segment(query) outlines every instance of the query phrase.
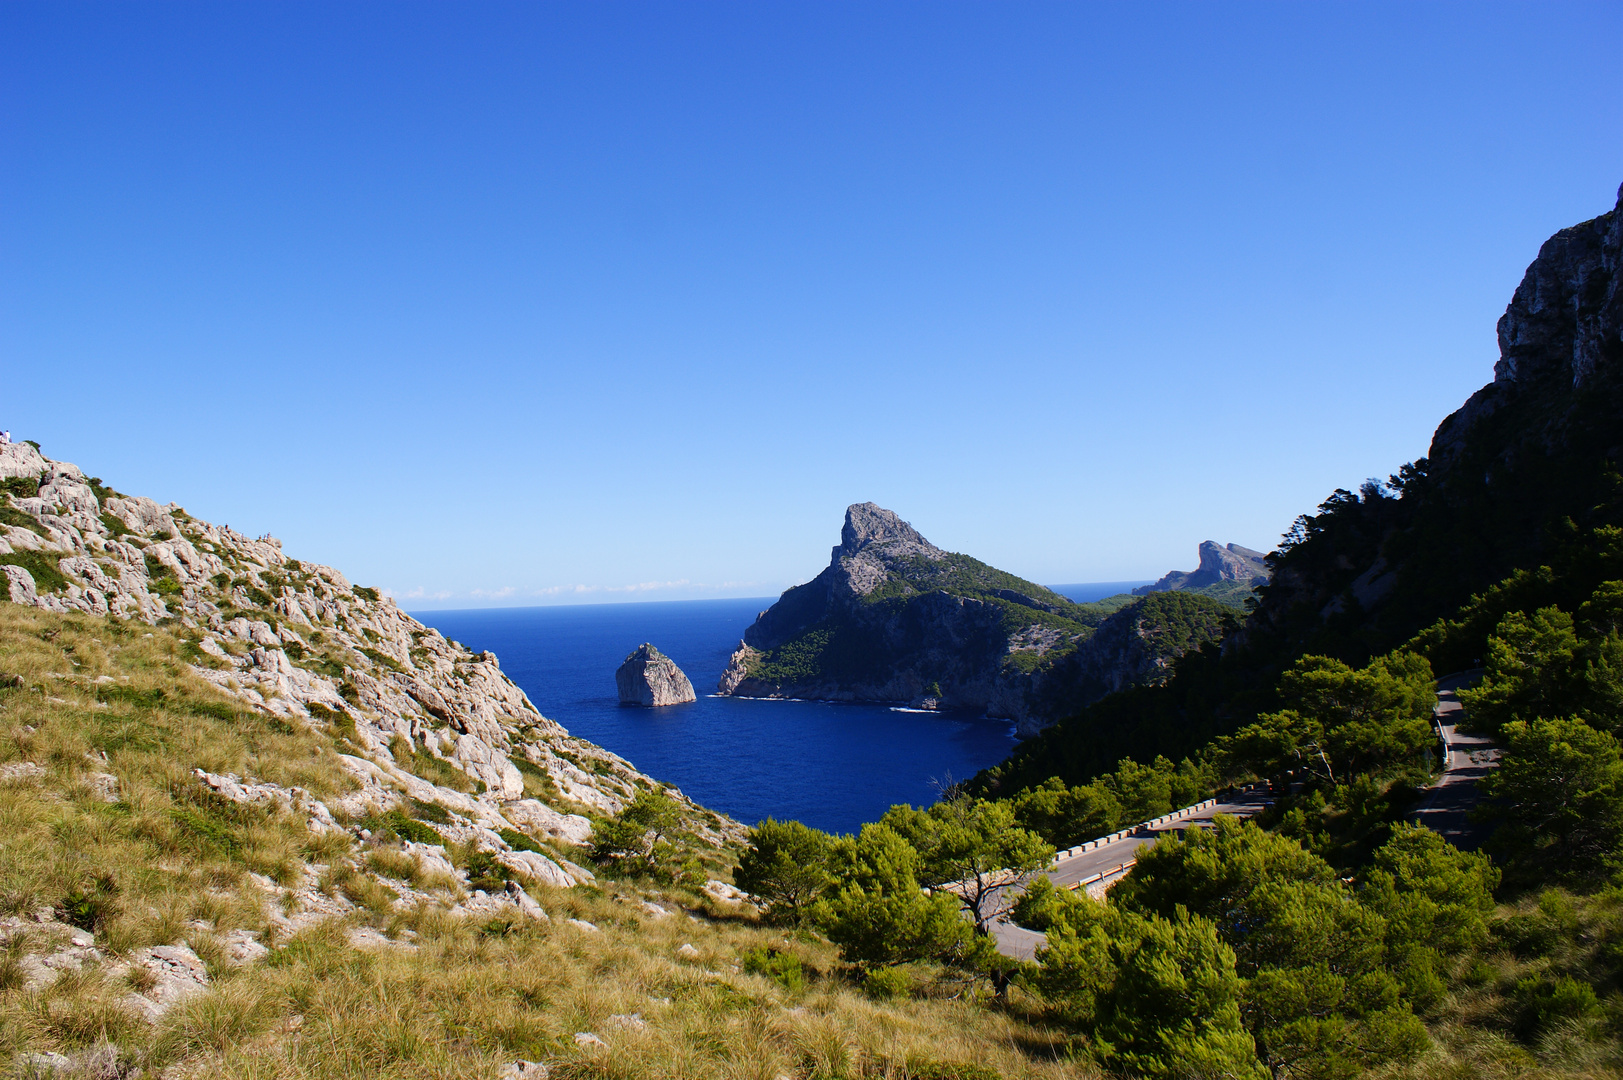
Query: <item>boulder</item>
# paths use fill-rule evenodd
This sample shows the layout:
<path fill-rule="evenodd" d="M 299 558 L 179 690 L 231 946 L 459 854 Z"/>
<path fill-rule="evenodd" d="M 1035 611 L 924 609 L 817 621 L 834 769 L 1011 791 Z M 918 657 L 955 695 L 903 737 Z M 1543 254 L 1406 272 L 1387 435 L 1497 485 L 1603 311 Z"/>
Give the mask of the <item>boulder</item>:
<path fill-rule="evenodd" d="M 628 656 L 616 673 L 616 680 L 620 704 L 656 707 L 692 702 L 697 699 L 691 683 L 674 662 L 651 644 L 645 643 Z"/>
<path fill-rule="evenodd" d="M 11 602 L 28 605 L 34 604 L 37 595 L 35 583 L 29 571 L 20 566 L 8 565 L 3 568 L 6 578 L 9 598 Z"/>

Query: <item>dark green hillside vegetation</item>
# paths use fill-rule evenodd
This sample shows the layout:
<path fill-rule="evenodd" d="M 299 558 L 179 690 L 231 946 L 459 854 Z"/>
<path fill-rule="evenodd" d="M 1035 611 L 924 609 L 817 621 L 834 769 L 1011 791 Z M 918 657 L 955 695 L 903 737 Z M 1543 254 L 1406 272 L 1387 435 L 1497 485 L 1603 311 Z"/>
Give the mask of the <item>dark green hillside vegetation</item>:
<path fill-rule="evenodd" d="M 1031 982 L 1095 1060 L 1120 1073 L 1151 1076 L 1422 1077 L 1617 1076 L 1623 1069 L 1623 754 L 1618 739 L 1623 723 L 1623 320 L 1623 230 L 1616 211 L 1555 236 L 1541 251 L 1501 323 L 1498 377 L 1438 429 L 1429 456 L 1355 492 L 1339 490 L 1287 533 L 1243 628 L 1218 647 L 1187 651 L 1165 685 L 1136 687 L 1076 711 L 968 786 L 1009 802 L 1023 822 L 1059 843 L 1133 819 L 1115 800 L 1116 778 L 1139 771 L 1199 779 L 1202 792 L 1249 779 L 1270 780 L 1277 801 L 1259 820 L 1157 843 L 1100 905 L 1038 884 L 1013 914 L 1050 935 Z M 1463 727 L 1493 736 L 1503 757 L 1479 784 L 1480 853 L 1466 853 L 1407 820 L 1440 763 L 1430 721 L 1433 674 L 1462 673 Z"/>

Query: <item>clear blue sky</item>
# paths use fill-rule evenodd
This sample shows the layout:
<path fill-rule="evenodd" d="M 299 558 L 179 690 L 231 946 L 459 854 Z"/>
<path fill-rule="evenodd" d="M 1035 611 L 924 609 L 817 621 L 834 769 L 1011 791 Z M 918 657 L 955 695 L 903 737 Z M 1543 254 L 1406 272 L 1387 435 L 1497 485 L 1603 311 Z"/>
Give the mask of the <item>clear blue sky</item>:
<path fill-rule="evenodd" d="M 1612 207 L 1623 172 L 1623 4 L 1595 4 L 121 3 L 0 5 L 0 425 L 111 482 L 249 532 L 274 531 L 293 555 L 330 563 L 416 607 L 774 593 L 824 566 L 846 503 L 870 499 L 897 510 L 936 542 L 1045 583 L 1146 578 L 1190 565 L 1203 538 L 1270 548 L 1299 511 L 1424 453 L 1435 424 L 1492 375 L 1497 317 L 1545 237 Z"/>

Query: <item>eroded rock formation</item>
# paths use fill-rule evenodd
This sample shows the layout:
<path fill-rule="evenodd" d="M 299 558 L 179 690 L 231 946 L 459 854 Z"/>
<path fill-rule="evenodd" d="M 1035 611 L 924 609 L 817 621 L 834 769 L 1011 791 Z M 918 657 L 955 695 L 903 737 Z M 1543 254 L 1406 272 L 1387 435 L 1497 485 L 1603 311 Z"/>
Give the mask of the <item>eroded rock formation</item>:
<path fill-rule="evenodd" d="M 692 702 L 697 699 L 691 682 L 673 661 L 650 643 L 645 643 L 629 655 L 617 671 L 615 676 L 620 704 L 658 707 Z"/>

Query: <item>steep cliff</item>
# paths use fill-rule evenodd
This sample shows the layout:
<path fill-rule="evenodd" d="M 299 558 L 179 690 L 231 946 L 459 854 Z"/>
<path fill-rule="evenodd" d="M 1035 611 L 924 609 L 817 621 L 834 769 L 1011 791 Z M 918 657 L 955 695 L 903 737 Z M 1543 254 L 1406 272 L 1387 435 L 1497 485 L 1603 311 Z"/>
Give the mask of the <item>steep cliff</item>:
<path fill-rule="evenodd" d="M 1306 653 L 1328 655 L 1353 663 L 1407 644 L 1424 649 L 1438 673 L 1473 666 L 1498 618 L 1491 602 L 1470 619 L 1451 624 L 1464 605 L 1519 571 L 1524 589 L 1516 604 L 1531 609 L 1551 603 L 1573 611 L 1600 581 L 1616 578 L 1623 513 L 1623 194 L 1616 208 L 1558 233 L 1543 244 L 1498 323 L 1499 356 L 1491 380 L 1436 428 L 1428 455 L 1402 467 L 1388 480 L 1335 491 L 1312 513 L 1301 516 L 1266 561 L 1272 572 L 1244 626 L 1224 639 L 1221 658 L 1204 654 L 1162 687 L 1114 695 L 1049 728 L 979 780 L 989 790 L 1013 789 L 1058 775 L 1075 783 L 1109 768 L 1120 758 L 1180 757 L 1279 704 L 1273 689 L 1280 669 Z"/>
<path fill-rule="evenodd" d="M 1623 524 L 1618 495 L 1623 456 L 1623 213 L 1615 210 L 1557 233 L 1542 246 L 1498 323 L 1499 356 L 1492 380 L 1438 426 L 1427 456 L 1403 467 L 1388 483 L 1367 482 L 1358 493 L 1338 490 L 1314 514 L 1301 517 L 1271 562 L 1275 572 L 1245 633 L 1231 644 L 1282 656 L 1301 651 L 1330 651 L 1356 658 L 1394 646 L 1518 568 L 1532 568 L 1558 557 L 1563 545 L 1597 527 Z"/>
<path fill-rule="evenodd" d="M 1121 684 L 1163 678 L 1168 664 L 1184 651 L 1221 636 L 1228 624 L 1221 605 L 1202 597 L 1179 598 L 1179 608 L 1205 608 L 1176 633 L 1160 634 L 1168 611 L 1123 597 L 1085 606 L 965 555 L 940 550 L 890 510 L 867 503 L 851 505 L 829 566 L 812 581 L 789 590 L 747 630 L 719 684 L 719 692 L 728 695 L 910 703 L 927 708 L 969 709 L 1018 721 L 1028 732 Z"/>
<path fill-rule="evenodd" d="M 500 829 L 519 829 L 578 845 L 589 838 L 592 826 L 582 813 L 614 814 L 650 779 L 617 755 L 576 737 L 538 711 L 489 652 L 475 653 L 416 621 L 375 590 L 353 585 L 337 569 L 288 557 L 274 537 L 252 538 L 189 516 L 177 505 L 122 495 L 69 463 L 48 459 L 29 443 L 0 445 L 0 569 L 10 601 L 58 613 L 76 612 L 166 627 L 183 639 L 192 672 L 258 711 L 333 734 L 349 752 L 348 767 L 385 802 L 406 796 L 447 805 L 490 838 Z M 689 804 L 701 829 L 716 841 L 736 823 L 710 827 L 711 815 Z"/>

